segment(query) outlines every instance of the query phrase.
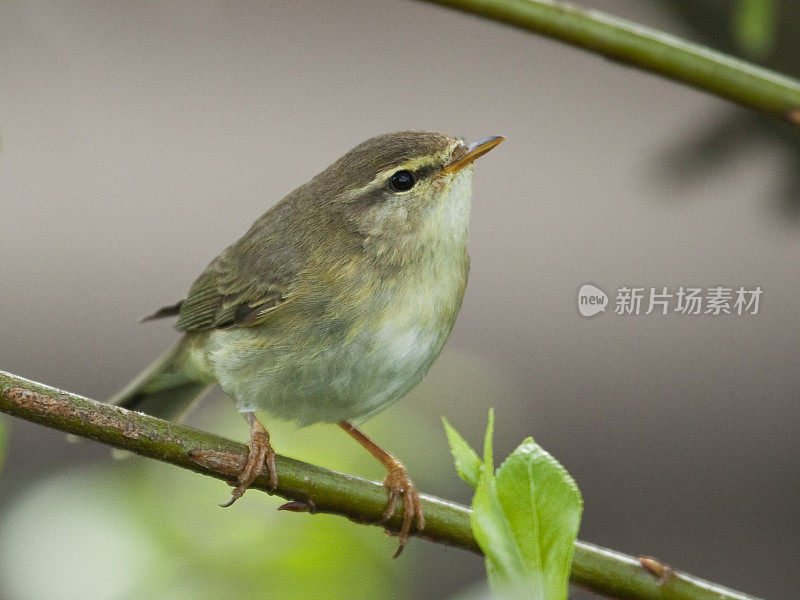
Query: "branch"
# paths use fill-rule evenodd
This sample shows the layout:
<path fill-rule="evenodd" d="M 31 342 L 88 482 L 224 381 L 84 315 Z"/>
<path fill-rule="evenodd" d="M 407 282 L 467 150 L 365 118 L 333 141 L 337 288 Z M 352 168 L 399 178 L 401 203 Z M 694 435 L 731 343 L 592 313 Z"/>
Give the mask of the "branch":
<path fill-rule="evenodd" d="M 247 446 L 217 436 L 140 413 L 98 402 L 0 371 L 0 411 L 62 431 L 84 437 L 233 483 L 246 460 Z M 634 600 L 755 600 L 757 599 L 672 570 L 654 559 L 632 557 L 580 541 L 576 545 L 571 576 L 572 583 L 609 597 Z M 387 501 L 386 491 L 379 483 L 339 473 L 282 456 L 277 456 L 278 486 L 274 493 L 296 503 L 294 507 L 313 507 L 313 511 L 341 515 L 359 523 L 380 525 L 389 531 L 398 532 L 402 521 L 402 506 L 386 523 L 379 523 Z M 434 542 L 455 546 L 481 554 L 471 530 L 469 509 L 428 495 L 421 495 L 427 525 L 421 537 Z M 267 476 L 261 475 L 251 487 L 271 493 Z"/>
<path fill-rule="evenodd" d="M 563 3 L 550 0 L 426 0 L 544 35 L 605 56 L 611 59 L 649 71 L 711 93 L 744 106 L 779 118 L 800 128 L 800 81 L 665 33 L 595 11 L 586 11 Z"/>

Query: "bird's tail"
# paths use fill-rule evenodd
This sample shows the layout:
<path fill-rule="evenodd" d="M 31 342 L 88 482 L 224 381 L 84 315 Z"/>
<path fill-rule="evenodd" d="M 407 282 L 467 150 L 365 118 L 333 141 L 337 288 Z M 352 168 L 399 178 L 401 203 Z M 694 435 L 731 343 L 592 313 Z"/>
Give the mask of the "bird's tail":
<path fill-rule="evenodd" d="M 184 367 L 184 358 L 182 354 L 185 347 L 185 341 L 182 340 L 152 364 L 112 398 L 109 403 L 155 416 L 163 419 L 177 421 L 185 415 L 194 403 L 204 395 L 213 384 L 191 376 Z"/>

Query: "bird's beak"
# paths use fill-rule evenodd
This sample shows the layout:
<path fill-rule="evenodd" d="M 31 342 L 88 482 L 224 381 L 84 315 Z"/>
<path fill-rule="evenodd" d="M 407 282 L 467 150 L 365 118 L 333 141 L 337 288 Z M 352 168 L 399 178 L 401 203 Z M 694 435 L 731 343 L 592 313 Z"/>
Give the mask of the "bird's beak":
<path fill-rule="evenodd" d="M 468 145 L 463 144 L 455 149 L 450 163 L 445 166 L 442 173 L 455 173 L 470 164 L 475 160 L 488 152 L 505 140 L 504 136 L 493 136 L 472 143 Z"/>

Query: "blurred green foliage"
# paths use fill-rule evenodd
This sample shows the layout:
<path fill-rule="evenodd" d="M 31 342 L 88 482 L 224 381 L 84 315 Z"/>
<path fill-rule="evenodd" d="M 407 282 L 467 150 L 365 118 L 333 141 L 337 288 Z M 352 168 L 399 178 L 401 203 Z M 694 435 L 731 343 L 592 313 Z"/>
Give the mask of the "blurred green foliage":
<path fill-rule="evenodd" d="M 690 31 L 687 37 L 720 51 L 747 59 L 796 78 L 800 77 L 800 35 L 800 2 L 776 2 L 772 0 L 706 0 L 702 3 L 691 0 L 655 0 L 657 4 L 668 9 Z M 800 141 L 796 128 L 775 119 L 745 110 L 732 110 L 698 129 L 695 135 L 669 150 L 666 157 L 669 178 L 687 182 L 712 176 L 732 160 L 761 148 L 765 141 L 783 149 L 784 157 L 776 153 L 776 159 L 785 165 L 784 176 L 778 181 L 769 201 L 785 219 L 795 222 L 800 218 Z"/>
<path fill-rule="evenodd" d="M 564 467 L 530 438 L 517 447 L 495 472 L 493 460 L 494 414 L 490 411 L 485 437 L 482 461 L 457 431 L 443 420 L 459 476 L 476 489 L 473 501 L 472 526 L 476 539 L 485 555 L 487 572 L 494 591 L 502 598 L 530 598 L 536 600 L 566 600 L 570 569 L 582 511 L 583 501 L 576 484 Z"/>
<path fill-rule="evenodd" d="M 390 560 L 393 543 L 376 528 L 355 526 L 343 519 L 331 516 L 288 513 L 275 510 L 282 501 L 251 490 L 230 510 L 217 507 L 229 492 L 223 483 L 168 465 L 132 456 L 97 467 L 65 471 L 42 481 L 18 497 L 0 519 L 0 572 L 4 573 L 2 587 L 7 596 L 19 600 L 47 598 L 161 599 L 230 598 L 244 599 L 318 597 L 336 599 L 402 597 L 397 579 L 414 564 L 411 552 L 404 562 Z M 325 448 L 337 446 L 332 439 L 339 431 L 332 427 L 300 431 L 317 442 L 303 449 L 304 458 L 324 463 Z M 222 403 L 212 414 L 215 429 L 242 430 L 245 424 L 234 410 Z M 364 452 L 353 444 L 352 449 L 338 454 L 339 464 L 357 472 Z M 282 440 L 298 436 L 285 435 L 287 427 L 274 427 L 273 437 Z"/>
<path fill-rule="evenodd" d="M 767 57 L 773 49 L 775 38 L 776 17 L 777 9 L 776 3 L 772 0 L 739 0 L 733 12 L 733 34 L 739 46 L 744 53 L 756 59 L 761 59 Z"/>

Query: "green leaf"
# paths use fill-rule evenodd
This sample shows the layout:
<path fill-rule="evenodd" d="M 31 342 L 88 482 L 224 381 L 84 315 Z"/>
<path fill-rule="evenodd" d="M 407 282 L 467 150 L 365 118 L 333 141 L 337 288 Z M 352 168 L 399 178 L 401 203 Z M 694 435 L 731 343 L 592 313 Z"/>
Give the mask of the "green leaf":
<path fill-rule="evenodd" d="M 543 573 L 543 597 L 550 600 L 566 599 L 569 574 L 583 506 L 582 497 L 575 482 L 563 466 L 529 437 L 507 458 L 497 471 L 496 482 L 498 497 L 525 563 L 533 573 Z"/>
<path fill-rule="evenodd" d="M 498 498 L 492 457 L 493 411 L 490 410 L 484 442 L 484 452 L 483 463 L 472 504 L 471 526 L 477 541 L 486 558 L 487 573 L 493 590 L 504 597 L 515 597 L 522 592 L 529 577 L 520 551 L 516 544 L 515 537 Z M 540 596 L 533 596 L 537 600 Z"/>
<path fill-rule="evenodd" d="M 445 417 L 441 417 L 446 433 L 451 452 L 453 456 L 457 472 L 461 479 L 474 488 L 477 486 L 481 465 L 481 460 L 478 455 L 460 434 L 450 424 Z"/>
<path fill-rule="evenodd" d="M 536 600 L 565 600 L 574 544 L 578 531 L 582 509 L 582 499 L 574 480 L 560 464 L 529 437 L 504 462 L 495 474 L 493 464 L 493 412 L 490 410 L 483 450 L 484 455 L 473 500 L 471 522 L 475 537 L 486 557 L 487 574 L 494 593 L 501 598 L 524 598 Z M 461 436 L 449 428 L 448 437 L 466 446 Z"/>
<path fill-rule="evenodd" d="M 755 58 L 765 58 L 773 50 L 777 18 L 777 7 L 774 0 L 739 0 L 734 10 L 733 17 L 733 34 L 740 48 L 747 54 Z"/>

